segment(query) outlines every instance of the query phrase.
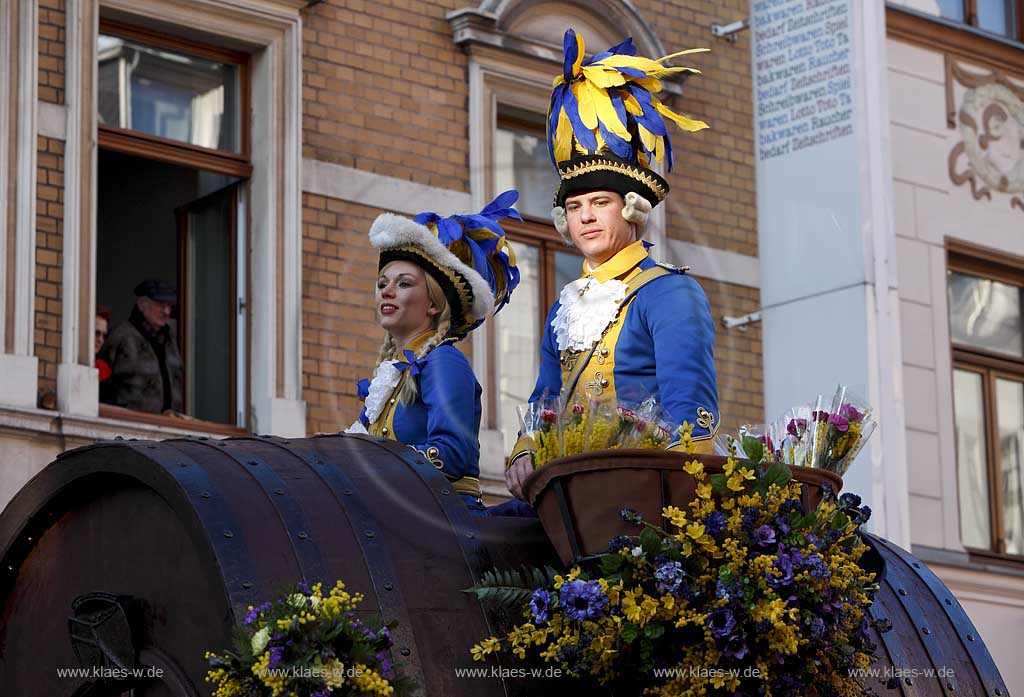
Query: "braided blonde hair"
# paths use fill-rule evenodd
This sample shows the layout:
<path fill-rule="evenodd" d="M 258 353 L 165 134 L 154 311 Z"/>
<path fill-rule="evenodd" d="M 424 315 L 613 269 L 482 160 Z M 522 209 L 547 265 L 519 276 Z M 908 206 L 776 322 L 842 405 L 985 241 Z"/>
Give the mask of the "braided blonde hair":
<path fill-rule="evenodd" d="M 451 310 L 446 297 L 442 288 L 435 278 L 427 272 L 423 273 L 426 285 L 427 297 L 432 307 L 441 310 L 433 317 L 434 333 L 420 348 L 415 355 L 416 360 L 423 358 L 434 348 L 446 339 L 451 328 Z M 377 365 L 387 360 L 405 360 L 400 354 L 400 350 L 390 332 L 386 332 L 384 341 L 378 353 Z M 403 404 L 407 404 L 415 400 L 418 394 L 417 381 L 408 376 L 404 381 L 398 395 L 399 401 Z"/>

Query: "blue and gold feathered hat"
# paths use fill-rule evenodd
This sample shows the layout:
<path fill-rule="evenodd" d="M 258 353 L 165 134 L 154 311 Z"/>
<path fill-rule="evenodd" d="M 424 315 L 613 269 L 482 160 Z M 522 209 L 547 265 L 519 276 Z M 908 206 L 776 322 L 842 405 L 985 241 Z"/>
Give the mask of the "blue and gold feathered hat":
<path fill-rule="evenodd" d="M 519 195 L 517 190 L 509 190 L 499 195 L 478 214 L 443 216 L 433 212 L 423 212 L 411 219 L 390 213 L 379 215 L 370 228 L 369 237 L 372 245 L 380 251 L 379 268 L 394 260 L 406 260 L 417 264 L 438 281 L 444 291 L 451 310 L 452 322 L 451 335 L 460 339 L 505 305 L 520 279 L 513 251 L 499 222 L 506 218 L 523 219 L 513 206 Z"/>
<path fill-rule="evenodd" d="M 566 198 L 575 192 L 606 189 L 641 197 L 650 205 L 639 204 L 648 211 L 666 197 L 669 188 L 666 180 L 650 169 L 652 162 L 663 162 L 670 172 L 674 161 L 666 119 L 675 122 L 682 130 L 692 132 L 707 128 L 707 123 L 673 112 L 655 96 L 662 89 L 661 78 L 671 75 L 700 73 L 696 68 L 666 66 L 665 61 L 709 49 L 690 49 L 655 60 L 638 56 L 630 38 L 587 60 L 583 38 L 570 29 L 565 33 L 563 73 L 555 79 L 547 121 L 548 146 L 552 162 L 559 171 L 561 183 L 554 200 L 556 221 Z"/>

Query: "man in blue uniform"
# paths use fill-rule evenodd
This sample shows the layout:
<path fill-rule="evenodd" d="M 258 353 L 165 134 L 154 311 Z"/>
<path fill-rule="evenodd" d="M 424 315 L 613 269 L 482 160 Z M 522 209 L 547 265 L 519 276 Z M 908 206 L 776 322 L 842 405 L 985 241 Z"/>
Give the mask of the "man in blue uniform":
<path fill-rule="evenodd" d="M 668 182 L 647 166 L 660 153 L 671 153 L 662 113 L 691 131 L 707 126 L 671 112 L 633 78 L 646 82 L 670 69 L 661 62 L 637 58 L 629 40 L 585 61 L 582 41 L 567 32 L 564 81 L 556 86 L 549 118 L 549 144 L 561 178 L 551 217 L 566 242 L 576 246 L 585 258 L 581 277 L 563 288 L 547 319 L 541 347 L 540 374 L 530 401 L 561 394 L 566 401 L 591 399 L 624 401 L 654 394 L 675 422 L 693 424 L 693 439 L 698 452 L 710 452 L 719 417 L 713 350 L 714 326 L 706 296 L 698 283 L 683 270 L 654 262 L 641 239 L 649 213 L 668 195 Z M 517 498 L 523 498 L 522 483 L 532 471 L 532 442 L 525 436 L 518 441 L 506 469 L 506 483 Z M 614 108 L 583 115 L 584 105 L 604 99 Z M 592 81 L 595 67 L 603 71 L 600 80 Z M 618 139 L 615 133 L 630 134 L 629 140 Z M 601 119 L 622 119 L 606 125 Z"/>

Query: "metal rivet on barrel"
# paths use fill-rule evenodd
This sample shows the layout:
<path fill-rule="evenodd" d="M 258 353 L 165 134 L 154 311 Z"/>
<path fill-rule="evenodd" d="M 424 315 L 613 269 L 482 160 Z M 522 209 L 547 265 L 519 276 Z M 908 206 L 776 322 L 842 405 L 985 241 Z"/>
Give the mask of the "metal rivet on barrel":
<path fill-rule="evenodd" d="M 931 633 L 930 629 L 927 627 L 922 627 L 922 633 L 925 635 L 930 635 Z"/>
<path fill-rule="evenodd" d="M 210 492 L 206 491 L 202 491 L 200 495 L 201 495 L 202 498 L 210 498 Z"/>
<path fill-rule="evenodd" d="M 441 494 L 444 495 L 450 495 L 451 491 L 451 490 L 447 488 L 443 488 L 441 491 Z"/>
<path fill-rule="evenodd" d="M 475 539 L 475 533 L 474 533 L 470 531 L 466 533 L 466 537 L 469 539 Z"/>
<path fill-rule="evenodd" d="M 365 536 L 369 539 L 374 539 L 375 537 L 375 532 L 372 530 L 366 530 L 365 532 Z"/>
<path fill-rule="evenodd" d="M 278 487 L 273 490 L 276 495 L 284 495 L 284 491 L 282 488 Z"/>
<path fill-rule="evenodd" d="M 323 460 L 318 459 L 314 461 L 315 466 L 316 465 L 321 466 L 325 464 Z"/>
<path fill-rule="evenodd" d="M 343 489 L 343 494 L 347 496 L 351 496 L 353 493 L 352 489 L 346 488 L 347 489 Z"/>
<path fill-rule="evenodd" d="M 308 539 L 308 534 L 304 531 L 302 531 L 297 534 L 298 538 L 303 540 Z"/>
<path fill-rule="evenodd" d="M 411 653 L 410 649 L 406 647 L 404 647 L 400 649 L 400 654 L 403 656 L 409 656 Z"/>
<path fill-rule="evenodd" d="M 915 568 L 921 568 L 919 562 L 915 562 L 911 565 Z"/>
<path fill-rule="evenodd" d="M 211 439 L 207 436 L 202 436 L 198 438 L 201 441 L 207 441 Z"/>
<path fill-rule="evenodd" d="M 188 466 L 188 463 L 184 462 L 179 462 L 177 463 L 179 467 L 184 468 Z"/>
<path fill-rule="evenodd" d="M 1001 697 L 1003 695 L 1003 691 L 1001 689 L 997 688 L 996 690 L 995 688 L 995 694 L 997 697 Z"/>
<path fill-rule="evenodd" d="M 256 460 L 249 460 L 248 463 L 251 466 L 256 466 L 260 463 Z"/>
<path fill-rule="evenodd" d="M 975 638 L 973 634 L 968 634 L 967 637 L 968 641 L 973 642 L 975 641 Z"/>
<path fill-rule="evenodd" d="M 952 682 L 947 681 L 946 688 L 951 691 L 955 691 L 956 689 Z"/>
<path fill-rule="evenodd" d="M 905 596 L 907 595 L 907 591 L 905 589 L 901 588 L 899 589 L 898 590 L 898 594 L 901 596 Z"/>
<path fill-rule="evenodd" d="M 950 598 L 946 598 L 948 599 L 945 599 L 945 603 L 950 606 L 954 603 L 952 601 Z"/>
<path fill-rule="evenodd" d="M 225 529 L 223 532 L 223 536 L 226 538 L 232 538 L 234 533 L 230 530 Z"/>
<path fill-rule="evenodd" d="M 394 589 L 394 585 L 391 582 L 387 582 L 383 584 L 383 588 L 387 591 L 390 591 Z"/>
<path fill-rule="evenodd" d="M 247 590 L 252 588 L 253 587 L 253 583 L 248 581 L 241 583 L 242 588 Z"/>
<path fill-rule="evenodd" d="M 913 685 L 913 681 L 912 678 L 908 677 L 905 678 L 905 683 L 908 685 Z"/>

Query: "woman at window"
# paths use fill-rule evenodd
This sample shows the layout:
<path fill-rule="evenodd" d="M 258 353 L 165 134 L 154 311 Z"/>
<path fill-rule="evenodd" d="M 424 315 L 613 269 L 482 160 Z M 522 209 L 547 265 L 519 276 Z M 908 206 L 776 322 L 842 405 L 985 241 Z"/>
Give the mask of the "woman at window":
<path fill-rule="evenodd" d="M 365 401 L 358 420 L 348 431 L 382 436 L 411 446 L 446 476 L 474 514 L 486 515 L 479 484 L 479 429 L 481 417 L 481 388 L 465 355 L 453 345 L 503 306 L 520 280 L 513 254 L 498 221 L 508 217 L 522 219 L 512 207 L 519 195 L 514 190 L 503 193 L 476 215 L 459 215 L 443 218 L 434 213 L 422 213 L 412 220 L 392 214 L 383 214 L 374 221 L 369 234 L 371 243 L 380 252 L 375 304 L 378 321 L 386 333 L 372 380 L 360 381 L 360 395 Z"/>

